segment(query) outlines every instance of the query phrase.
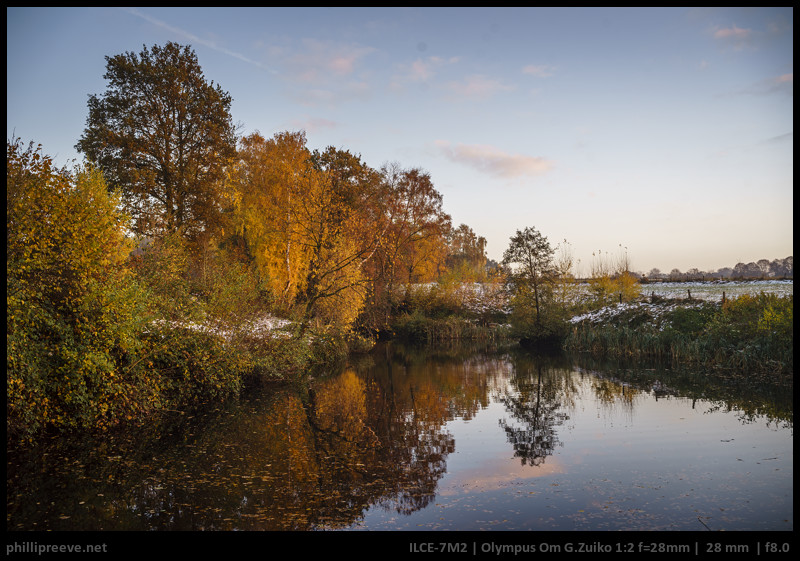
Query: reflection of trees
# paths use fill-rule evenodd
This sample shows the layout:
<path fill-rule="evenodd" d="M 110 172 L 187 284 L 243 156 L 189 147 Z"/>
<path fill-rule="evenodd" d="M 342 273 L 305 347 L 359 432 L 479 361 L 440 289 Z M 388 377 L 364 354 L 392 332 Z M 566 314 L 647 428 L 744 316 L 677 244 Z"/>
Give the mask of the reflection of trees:
<path fill-rule="evenodd" d="M 327 467 L 325 473 L 333 476 L 325 485 L 338 487 L 347 492 L 351 501 L 357 496 L 357 515 L 369 505 L 393 500 L 399 512 L 412 512 L 426 506 L 433 497 L 437 482 L 445 470 L 445 458 L 454 448 L 453 437 L 441 431 L 441 424 L 433 421 L 442 412 L 441 401 L 427 392 L 418 392 L 411 403 L 402 404 L 398 414 L 386 419 L 380 418 L 387 404 L 397 406 L 396 396 L 384 395 L 373 381 L 366 382 L 353 371 L 348 371 L 337 378 L 316 384 L 310 395 L 305 409 L 313 441 L 314 452 L 320 464 Z M 369 383 L 371 392 L 366 392 Z"/>
<path fill-rule="evenodd" d="M 388 346 L 382 349 L 384 356 L 377 367 L 363 371 L 362 375 L 369 386 L 367 406 L 369 423 L 382 444 L 381 457 L 386 482 L 385 495 L 377 502 L 384 507 L 404 514 L 426 507 L 433 500 L 438 481 L 446 471 L 446 458 L 455 448 L 454 439 L 444 428 L 446 422 L 459 415 L 469 416 L 488 403 L 488 396 L 485 372 L 468 359 L 442 355 L 422 361 L 414 350 Z"/>
<path fill-rule="evenodd" d="M 168 453 L 147 478 L 146 493 L 139 487 L 117 502 L 120 510 L 152 513 L 145 523 L 133 528 L 294 530 L 349 527 L 373 504 L 405 514 L 424 508 L 434 499 L 437 484 L 446 470 L 446 460 L 456 444 L 444 427 L 456 415 L 470 416 L 488 403 L 487 372 L 496 371 L 490 360 L 456 360 L 444 357 L 426 362 L 409 361 L 405 355 L 387 351 L 386 360 L 365 364 L 360 372 L 350 368 L 340 374 L 315 379 L 304 388 L 288 389 L 228 421 L 224 416 L 205 428 L 189 447 L 184 443 Z"/>
<path fill-rule="evenodd" d="M 261 396 L 254 395 L 231 407 L 189 414 L 169 413 L 164 419 L 177 422 L 149 426 L 145 435 L 105 440 L 103 458 L 90 445 L 81 450 L 66 445 L 44 458 L 34 457 L 14 471 L 13 480 L 20 496 L 40 496 L 34 503 L 50 504 L 50 497 L 60 496 L 59 509 L 72 504 L 74 512 L 21 511 L 22 501 L 9 502 L 23 520 L 38 519 L 42 529 L 211 530 L 296 530 L 347 527 L 357 522 L 370 505 L 410 513 L 430 504 L 456 444 L 445 423 L 457 416 L 469 418 L 489 403 L 489 395 L 497 386 L 492 377 L 509 370 L 502 358 L 469 358 L 450 351 L 435 355 L 430 361 L 387 347 L 385 356 L 335 375 L 314 378 L 305 388 L 270 388 Z M 50 459 L 59 461 L 58 493 L 32 474 L 54 472 Z"/>
<path fill-rule="evenodd" d="M 570 417 L 562 409 L 571 403 L 576 390 L 567 370 L 551 365 L 546 357 L 518 357 L 515 361 L 516 372 L 509 385 L 508 389 L 500 399 L 515 422 L 511 424 L 504 419 L 500 419 L 500 425 L 505 431 L 509 442 L 513 445 L 515 456 L 521 458 L 522 465 L 529 464 L 535 466 L 544 463 L 546 457 L 552 454 L 559 443 L 556 428 Z"/>
<path fill-rule="evenodd" d="M 7 462 L 7 529 L 38 527 L 43 530 L 193 530 L 297 530 L 350 527 L 373 505 L 409 514 L 430 504 L 456 444 L 445 423 L 456 417 L 470 418 L 497 394 L 509 413 L 501 424 L 522 464 L 541 465 L 559 444 L 557 429 L 566 420 L 581 381 L 569 364 L 530 355 L 438 355 L 430 360 L 387 348 L 386 354 L 340 374 L 314 379 L 306 388 L 274 388 L 230 406 L 184 414 L 169 412 L 138 434 L 109 435 L 100 441 L 59 439 Z M 679 395 L 697 399 L 698 407 L 722 407 L 768 417 L 777 423 L 792 424 L 792 391 L 770 397 L 755 388 L 752 377 L 735 380 L 711 377 L 708 372 L 694 373 L 657 371 L 657 378 Z M 635 406 L 635 396 L 651 390 L 656 373 L 644 368 L 599 368 L 605 380 L 591 372 L 594 395 L 604 403 Z"/>
<path fill-rule="evenodd" d="M 582 356 L 577 362 L 581 365 L 578 370 L 594 377 L 595 392 L 601 400 L 614 400 L 618 403 L 629 402 L 633 409 L 635 398 L 644 393 L 652 393 L 656 399 L 673 396 L 692 400 L 692 408 L 703 407 L 707 412 L 722 411 L 734 412 L 741 423 L 750 423 L 763 419 L 769 424 L 789 428 L 793 427 L 793 381 L 789 378 L 735 370 L 711 371 L 707 369 L 677 368 L 658 363 L 642 362 L 597 361 Z"/>

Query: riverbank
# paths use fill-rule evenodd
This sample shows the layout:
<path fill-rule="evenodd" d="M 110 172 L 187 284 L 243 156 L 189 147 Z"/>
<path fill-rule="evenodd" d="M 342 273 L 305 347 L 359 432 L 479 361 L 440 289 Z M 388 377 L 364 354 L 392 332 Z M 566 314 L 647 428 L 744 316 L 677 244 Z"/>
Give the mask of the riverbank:
<path fill-rule="evenodd" d="M 791 280 L 732 281 L 655 282 L 641 286 L 641 296 L 631 301 L 602 306 L 593 302 L 590 292 L 578 283 L 573 293 L 573 301 L 565 303 L 566 328 L 557 348 L 598 357 L 654 359 L 687 365 L 699 365 L 722 369 L 737 369 L 784 376 L 793 372 L 793 284 Z M 391 335 L 409 342 L 432 343 L 449 340 L 511 340 L 515 335 L 509 320 L 512 312 L 507 296 L 500 286 L 466 286 L 454 292 L 432 285 L 417 287 L 403 302 L 403 313 L 395 315 Z"/>
<path fill-rule="evenodd" d="M 664 359 L 682 364 L 699 365 L 722 369 L 737 369 L 784 376 L 793 374 L 793 295 L 762 294 L 743 294 L 738 297 L 715 301 L 692 298 L 667 298 L 652 296 L 630 303 L 617 304 L 575 316 L 570 321 L 571 328 L 563 346 L 566 350 L 598 356 Z"/>
<path fill-rule="evenodd" d="M 159 411 L 181 409 L 234 396 L 249 386 L 298 380 L 343 363 L 351 352 L 369 352 L 376 340 L 331 327 L 315 326 L 299 337 L 294 322 L 264 312 L 236 322 L 155 322 L 145 330 L 132 353 L 119 355 L 112 375 L 95 377 L 100 383 L 80 386 L 78 394 L 70 378 L 34 377 L 40 387 L 10 381 L 7 435 L 15 438 L 55 431 L 97 431 L 120 425 L 144 422 Z M 652 294 L 629 303 L 610 305 L 587 311 L 586 307 L 570 318 L 561 349 L 590 356 L 620 359 L 657 359 L 677 365 L 699 365 L 791 380 L 793 369 L 793 298 L 790 284 L 781 288 L 787 293 L 736 294 L 737 284 L 716 284 L 719 296 L 703 299 L 700 287 L 692 289 L 692 298 L 668 298 Z M 513 330 L 507 319 L 509 311 L 500 286 L 463 288 L 458 291 L 430 288 L 405 303 L 407 309 L 396 312 L 386 338 L 420 344 L 465 341 L 514 343 Z M 764 288 L 762 284 L 748 283 L 748 291 Z"/>

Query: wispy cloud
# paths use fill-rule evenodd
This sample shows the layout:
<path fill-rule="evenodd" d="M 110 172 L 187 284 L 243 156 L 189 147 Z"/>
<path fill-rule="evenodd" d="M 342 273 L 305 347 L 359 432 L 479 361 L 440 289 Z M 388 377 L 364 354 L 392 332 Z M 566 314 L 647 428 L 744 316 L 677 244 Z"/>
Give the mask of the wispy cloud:
<path fill-rule="evenodd" d="M 370 84 L 364 81 L 353 81 L 343 84 L 329 84 L 324 87 L 306 87 L 299 85 L 293 88 L 291 94 L 294 101 L 310 107 L 321 106 L 331 107 L 356 100 L 365 100 L 369 98 L 371 94 L 371 88 Z"/>
<path fill-rule="evenodd" d="M 356 44 L 306 39 L 297 44 L 267 47 L 272 63 L 281 69 L 281 75 L 295 100 L 306 105 L 326 105 L 330 106 L 356 99 L 366 99 L 372 90 L 368 69 L 363 62 L 376 49 Z"/>
<path fill-rule="evenodd" d="M 272 69 L 267 67 L 255 60 L 249 58 L 239 53 L 226 48 L 219 45 L 213 41 L 203 39 L 183 29 L 171 25 L 163 21 L 153 17 L 134 8 L 122 7 L 120 9 L 130 14 L 145 20 L 152 24 L 176 34 L 182 36 L 195 44 L 199 44 L 247 63 L 272 73 L 276 72 Z"/>
<path fill-rule="evenodd" d="M 734 95 L 754 95 L 758 96 L 763 95 L 784 93 L 793 96 L 793 73 L 788 73 L 782 75 L 760 81 L 746 88 L 735 93 Z"/>
<path fill-rule="evenodd" d="M 451 81 L 446 84 L 447 89 L 454 97 L 481 100 L 486 99 L 500 92 L 513 90 L 513 87 L 507 85 L 497 80 L 481 75 L 472 75 L 461 81 Z"/>
<path fill-rule="evenodd" d="M 717 29 L 714 33 L 714 37 L 717 39 L 734 39 L 741 40 L 749 38 L 752 34 L 752 30 L 750 29 L 738 28 L 735 24 L 728 28 Z"/>
<path fill-rule="evenodd" d="M 433 80 L 438 73 L 444 66 L 457 63 L 459 61 L 458 57 L 445 58 L 436 56 L 418 59 L 408 64 L 401 64 L 391 81 L 391 86 L 396 89 L 404 87 L 409 84 L 416 84 L 429 82 Z"/>
<path fill-rule="evenodd" d="M 339 123 L 328 119 L 322 118 L 308 117 L 301 120 L 293 120 L 289 128 L 292 130 L 304 130 L 310 133 L 317 132 L 324 129 L 333 129 L 339 126 Z"/>
<path fill-rule="evenodd" d="M 555 67 L 548 65 L 528 65 L 522 68 L 522 72 L 525 74 L 534 75 L 532 76 L 543 78 L 553 76 L 554 70 L 555 72 Z"/>
<path fill-rule="evenodd" d="M 440 151 L 451 161 L 466 165 L 481 172 L 505 178 L 514 178 L 524 176 L 538 176 L 552 169 L 554 165 L 552 161 L 541 157 L 507 153 L 489 145 L 474 145 L 458 144 L 454 146 L 445 141 L 437 141 L 436 144 Z"/>
<path fill-rule="evenodd" d="M 772 137 L 767 139 L 762 142 L 762 144 L 779 144 L 793 141 L 793 132 L 789 132 L 784 134 Z"/>
<path fill-rule="evenodd" d="M 733 47 L 736 49 L 740 49 L 750 44 L 754 37 L 754 30 L 747 28 L 739 28 L 734 23 L 731 27 L 723 28 L 714 28 L 712 31 L 712 35 L 715 39 Z"/>
<path fill-rule="evenodd" d="M 770 80 L 766 81 L 765 88 L 766 93 L 783 92 L 793 95 L 793 73 L 788 73 L 776 77 Z"/>
<path fill-rule="evenodd" d="M 304 39 L 300 48 L 287 54 L 281 63 L 285 66 L 287 75 L 297 82 L 309 84 L 322 84 L 352 76 L 357 70 L 361 61 L 376 49 L 359 45 L 335 43 L 308 39 Z"/>

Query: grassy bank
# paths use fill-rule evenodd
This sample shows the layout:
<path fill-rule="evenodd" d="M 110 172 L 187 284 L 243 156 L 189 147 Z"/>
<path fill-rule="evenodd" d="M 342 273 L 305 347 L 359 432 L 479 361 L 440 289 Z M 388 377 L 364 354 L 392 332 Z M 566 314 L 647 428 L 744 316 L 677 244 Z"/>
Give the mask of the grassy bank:
<path fill-rule="evenodd" d="M 598 356 L 666 359 L 677 363 L 762 372 L 789 373 L 793 372 L 793 296 L 780 296 L 762 293 L 758 295 L 744 295 L 724 302 L 711 302 L 685 299 L 645 299 L 634 303 L 611 306 L 572 318 L 570 331 L 564 343 L 565 349 Z"/>
<path fill-rule="evenodd" d="M 394 298 L 390 337 L 409 342 L 430 343 L 448 341 L 498 340 L 508 338 L 510 331 L 507 322 L 506 300 L 502 285 L 498 283 L 434 283 L 408 287 Z"/>
<path fill-rule="evenodd" d="M 428 343 L 447 341 L 495 340 L 507 338 L 509 334 L 507 326 L 499 324 L 479 324 L 463 316 L 455 315 L 444 317 L 429 317 L 419 312 L 409 314 L 404 314 L 395 319 L 392 325 L 394 336 L 404 341 Z"/>

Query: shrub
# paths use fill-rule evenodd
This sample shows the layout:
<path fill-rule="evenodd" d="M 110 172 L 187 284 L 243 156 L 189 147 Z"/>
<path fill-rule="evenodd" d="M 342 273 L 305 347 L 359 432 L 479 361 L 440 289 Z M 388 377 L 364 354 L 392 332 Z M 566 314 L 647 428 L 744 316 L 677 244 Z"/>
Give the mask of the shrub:
<path fill-rule="evenodd" d="M 773 334 L 782 339 L 792 340 L 793 336 L 793 296 L 789 296 L 782 298 L 772 298 L 768 299 L 762 311 L 761 316 L 758 321 L 757 332 L 764 334 Z"/>
<path fill-rule="evenodd" d="M 210 400 L 218 400 L 237 393 L 240 389 L 243 374 L 251 365 L 245 356 L 225 344 L 223 337 L 197 329 L 161 324 L 150 331 L 145 338 L 150 351 L 138 366 L 137 373 L 140 379 L 149 379 L 155 409 L 161 406 L 174 407 Z"/>
<path fill-rule="evenodd" d="M 708 324 L 713 320 L 717 312 L 717 306 L 713 305 L 696 306 L 692 307 L 677 307 L 667 313 L 664 319 L 668 329 L 671 329 L 683 335 L 692 335 L 696 336 L 703 332 Z"/>
<path fill-rule="evenodd" d="M 597 305 L 605 305 L 617 302 L 630 302 L 638 298 L 641 292 L 641 287 L 636 278 L 628 272 L 624 272 L 612 276 L 604 275 L 591 279 L 589 290 L 594 297 Z"/>
<path fill-rule="evenodd" d="M 135 407 L 129 399 L 130 380 L 120 374 L 118 369 L 140 350 L 137 335 L 143 327 L 144 292 L 123 264 L 131 246 L 124 233 L 126 219 L 118 210 L 118 197 L 109 193 L 101 174 L 90 167 L 73 170 L 55 169 L 50 158 L 41 154 L 41 148 L 30 145 L 24 152 L 18 139 L 7 144 L 7 423 L 8 434 L 27 436 L 49 427 L 64 429 L 109 426 L 116 418 L 132 416 Z"/>
<path fill-rule="evenodd" d="M 762 294 L 741 296 L 722 305 L 708 303 L 691 307 L 679 307 L 665 313 L 662 330 L 653 318 L 645 322 L 639 320 L 647 314 L 642 311 L 631 311 L 615 316 L 613 320 L 596 324 L 585 322 L 573 327 L 566 341 L 566 347 L 571 350 L 616 356 L 664 358 L 686 363 L 702 364 L 715 367 L 737 369 L 755 372 L 788 373 L 793 371 L 793 297 Z"/>
<path fill-rule="evenodd" d="M 345 334 L 342 330 L 334 326 L 327 326 L 318 328 L 311 329 L 308 334 L 310 345 L 310 356 L 312 364 L 331 366 L 343 363 L 347 357 L 348 351 Z"/>
<path fill-rule="evenodd" d="M 458 292 L 458 285 L 454 283 L 434 283 L 432 284 L 415 285 L 407 287 L 405 296 L 399 306 L 406 313 L 417 313 L 430 318 L 441 318 L 465 313 L 463 303 Z"/>

